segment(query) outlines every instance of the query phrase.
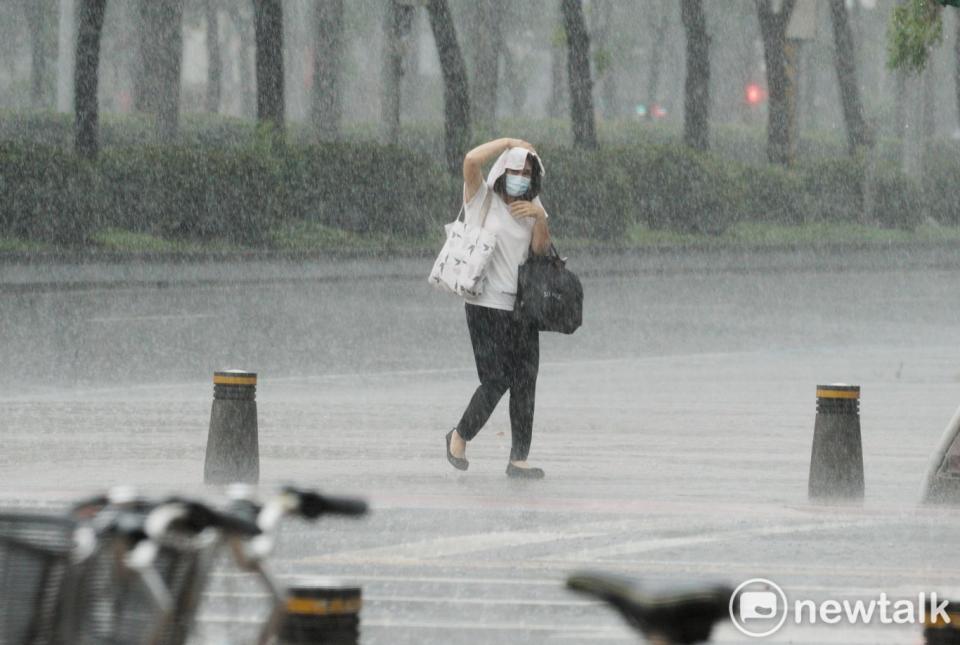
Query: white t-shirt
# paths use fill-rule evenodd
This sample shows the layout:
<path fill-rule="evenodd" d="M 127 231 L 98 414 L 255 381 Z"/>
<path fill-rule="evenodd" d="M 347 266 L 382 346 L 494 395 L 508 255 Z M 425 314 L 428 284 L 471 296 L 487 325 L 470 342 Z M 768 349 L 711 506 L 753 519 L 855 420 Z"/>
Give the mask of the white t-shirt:
<path fill-rule="evenodd" d="M 497 193 L 493 192 L 485 182 L 481 182 L 480 187 L 470 201 L 465 203 L 465 223 L 474 226 L 479 226 L 483 201 L 488 191 L 492 192 L 489 210 L 483 227 L 497 237 L 497 243 L 486 268 L 487 282 L 481 295 L 476 297 L 465 296 L 466 302 L 491 308 L 512 311 L 516 296 L 519 266 L 527 259 L 534 226 L 536 219 L 527 217 L 514 218 L 509 207 Z"/>

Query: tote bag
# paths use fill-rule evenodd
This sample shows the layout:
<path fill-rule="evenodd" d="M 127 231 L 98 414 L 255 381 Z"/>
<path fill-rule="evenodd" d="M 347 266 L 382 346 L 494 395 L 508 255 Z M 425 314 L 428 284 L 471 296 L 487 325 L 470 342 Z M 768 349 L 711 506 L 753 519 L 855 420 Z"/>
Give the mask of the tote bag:
<path fill-rule="evenodd" d="M 496 238 L 494 234 L 483 228 L 492 198 L 492 190 L 488 190 L 481 208 L 481 220 L 479 226 L 468 225 L 465 221 L 463 205 L 456 219 L 445 226 L 446 240 L 436 259 L 427 281 L 438 289 L 461 295 L 478 296 L 482 294 L 486 281 L 485 269 L 496 246 Z"/>
<path fill-rule="evenodd" d="M 571 334 L 582 325 L 583 292 L 581 282 L 575 274 L 566 268 L 566 259 L 559 256 L 553 244 L 549 255 L 539 256 L 531 253 L 525 263 L 519 267 L 517 297 L 515 303 L 515 314 L 541 331 L 550 331 Z"/>

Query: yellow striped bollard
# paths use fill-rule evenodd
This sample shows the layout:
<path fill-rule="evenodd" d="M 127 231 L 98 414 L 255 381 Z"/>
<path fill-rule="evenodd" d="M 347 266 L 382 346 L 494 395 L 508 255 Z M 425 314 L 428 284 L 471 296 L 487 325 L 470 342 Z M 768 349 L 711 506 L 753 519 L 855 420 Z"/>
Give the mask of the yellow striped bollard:
<path fill-rule="evenodd" d="M 841 384 L 817 385 L 817 407 L 808 486 L 809 498 L 844 498 L 851 499 L 862 498 L 864 494 L 864 474 L 859 413 L 860 386 Z"/>
<path fill-rule="evenodd" d="M 212 406 L 204 468 L 204 481 L 208 484 L 224 484 L 238 482 L 258 484 L 259 474 L 259 459 L 256 396 L 257 373 L 239 370 L 224 370 L 213 373 L 214 397 Z"/>

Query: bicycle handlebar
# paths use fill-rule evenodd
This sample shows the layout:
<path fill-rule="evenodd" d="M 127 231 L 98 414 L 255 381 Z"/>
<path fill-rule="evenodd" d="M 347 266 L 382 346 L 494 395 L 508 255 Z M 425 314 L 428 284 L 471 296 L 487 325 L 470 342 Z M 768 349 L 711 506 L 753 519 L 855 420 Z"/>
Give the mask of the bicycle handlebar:
<path fill-rule="evenodd" d="M 356 517 L 364 515 L 369 510 L 366 501 L 356 498 L 352 498 L 321 495 L 315 491 L 289 486 L 283 488 L 284 494 L 295 496 L 297 500 L 297 512 L 302 516 L 308 519 L 315 519 L 324 514 L 332 514 Z"/>
<path fill-rule="evenodd" d="M 261 531 L 255 523 L 241 516 L 216 510 L 203 503 L 193 500 L 178 498 L 172 498 L 156 506 L 147 517 L 146 532 L 151 538 L 160 538 L 172 530 L 179 530 L 197 534 L 209 528 L 216 529 L 229 536 L 248 537 L 258 535 Z"/>

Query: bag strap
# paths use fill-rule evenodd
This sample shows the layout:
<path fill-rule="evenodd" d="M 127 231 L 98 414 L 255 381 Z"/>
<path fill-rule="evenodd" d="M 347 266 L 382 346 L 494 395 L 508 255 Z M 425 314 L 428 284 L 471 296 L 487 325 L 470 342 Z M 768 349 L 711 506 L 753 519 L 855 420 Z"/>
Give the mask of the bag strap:
<path fill-rule="evenodd" d="M 487 192 L 485 196 L 484 201 L 481 208 L 481 217 L 480 228 L 483 228 L 484 224 L 491 205 L 492 195 L 493 191 L 487 186 Z"/>
<path fill-rule="evenodd" d="M 551 253 L 547 254 L 546 258 L 547 257 L 554 258 L 557 260 L 559 260 L 562 265 L 565 266 L 567 258 L 561 257 L 553 242 L 551 240 L 550 249 Z M 534 256 L 532 244 L 528 248 L 528 259 Z"/>
<path fill-rule="evenodd" d="M 483 228 L 483 226 L 491 205 L 492 195 L 492 190 L 487 187 L 487 191 L 481 209 L 481 219 L 480 228 Z M 461 208 L 455 221 L 459 221 L 463 214 L 465 222 L 465 205 L 462 201 Z"/>
<path fill-rule="evenodd" d="M 562 259 L 553 242 L 551 240 L 550 248 L 551 254 L 547 254 L 560 259 Z M 528 249 L 528 256 L 532 256 L 535 255 L 532 248 L 532 242 Z"/>

